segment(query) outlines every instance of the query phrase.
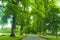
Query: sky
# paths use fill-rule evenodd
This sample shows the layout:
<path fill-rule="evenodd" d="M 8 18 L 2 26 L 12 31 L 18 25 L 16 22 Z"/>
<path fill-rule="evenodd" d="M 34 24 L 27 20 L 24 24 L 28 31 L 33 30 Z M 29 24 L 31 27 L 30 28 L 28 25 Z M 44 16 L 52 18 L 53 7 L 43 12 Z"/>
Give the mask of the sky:
<path fill-rule="evenodd" d="M 56 4 L 59 8 L 60 6 L 60 1 L 57 1 Z"/>
<path fill-rule="evenodd" d="M 9 27 L 11 27 L 11 23 L 10 22 L 12 19 L 10 18 L 6 20 L 9 22 L 7 23 L 4 27 L 4 28 Z M 6 6 L 6 4 L 8 3 L 4 2 L 4 6 Z M 0 5 L 2 5 L 2 2 L 0 0 Z M 2 27 L 2 25 L 0 25 L 0 30 Z M 0 19 L 1 19 L 1 18 L 0 17 Z"/>
<path fill-rule="evenodd" d="M 12 24 L 11 23 L 12 19 L 10 17 L 8 20 L 7 18 L 8 22 L 5 26 L 4 24 L 4 28 L 5 28 L 9 27 L 10 29 Z M 0 30 L 2 27 L 2 25 L 0 25 Z"/>

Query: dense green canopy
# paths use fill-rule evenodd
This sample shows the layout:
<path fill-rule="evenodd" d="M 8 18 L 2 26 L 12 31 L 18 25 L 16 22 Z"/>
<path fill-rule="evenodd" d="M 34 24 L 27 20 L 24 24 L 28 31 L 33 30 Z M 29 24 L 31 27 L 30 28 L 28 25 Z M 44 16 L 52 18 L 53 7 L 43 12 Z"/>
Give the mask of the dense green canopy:
<path fill-rule="evenodd" d="M 60 7 L 59 7 L 57 2 L 60 0 L 37 0 L 39 1 L 35 0 L 1 0 L 0 3 L 0 24 L 4 24 L 7 23 L 7 19 L 9 18 L 13 18 L 12 19 L 11 25 L 12 23 L 12 29 L 10 30 L 12 30 L 11 34 L 14 34 L 14 30 L 17 25 L 21 26 L 20 30 L 21 28 L 20 32 L 21 31 L 20 33 L 24 33 L 22 32 L 27 33 L 39 33 L 37 32 L 41 33 L 45 34 L 43 35 L 47 34 L 47 30 L 52 33 L 49 34 L 56 35 L 57 35 L 57 32 L 60 31 Z"/>

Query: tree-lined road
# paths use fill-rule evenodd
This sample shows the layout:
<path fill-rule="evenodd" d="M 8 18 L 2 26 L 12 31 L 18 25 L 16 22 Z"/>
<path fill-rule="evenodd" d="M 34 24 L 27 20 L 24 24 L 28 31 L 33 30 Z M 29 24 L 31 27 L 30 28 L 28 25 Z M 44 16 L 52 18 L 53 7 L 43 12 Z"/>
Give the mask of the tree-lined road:
<path fill-rule="evenodd" d="M 24 40 L 46 40 L 46 39 L 39 37 L 33 34 L 28 35 L 26 38 L 21 39 Z"/>

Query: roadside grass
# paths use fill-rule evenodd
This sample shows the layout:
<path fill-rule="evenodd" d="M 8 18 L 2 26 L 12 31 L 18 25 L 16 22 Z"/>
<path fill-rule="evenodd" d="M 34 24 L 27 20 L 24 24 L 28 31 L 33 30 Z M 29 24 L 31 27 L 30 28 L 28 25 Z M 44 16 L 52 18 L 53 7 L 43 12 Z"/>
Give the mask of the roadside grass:
<path fill-rule="evenodd" d="M 28 34 L 18 35 L 16 33 L 16 37 L 11 37 L 8 35 L 0 35 L 0 40 L 20 40 L 26 37 L 27 35 L 28 37 Z M 48 40 L 60 40 L 60 36 L 59 35 L 57 39 L 56 36 L 46 35 L 44 36 L 40 34 L 37 34 L 38 36 L 44 38 Z"/>
<path fill-rule="evenodd" d="M 57 39 L 56 36 L 47 35 L 43 36 L 44 35 L 37 34 L 38 36 L 44 38 L 48 40 L 60 40 L 60 36 L 59 35 Z"/>
<path fill-rule="evenodd" d="M 23 38 L 27 36 L 27 34 L 22 34 L 24 35 L 16 35 L 16 37 L 11 37 L 8 35 L 0 35 L 0 40 L 21 40 Z"/>

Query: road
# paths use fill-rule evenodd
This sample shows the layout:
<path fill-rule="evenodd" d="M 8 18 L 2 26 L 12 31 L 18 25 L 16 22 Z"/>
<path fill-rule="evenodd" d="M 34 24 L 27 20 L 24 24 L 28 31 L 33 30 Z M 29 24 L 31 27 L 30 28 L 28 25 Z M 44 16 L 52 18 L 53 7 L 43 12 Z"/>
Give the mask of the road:
<path fill-rule="evenodd" d="M 33 34 L 29 34 L 27 37 L 22 39 L 23 40 L 47 40 L 45 39 Z"/>

